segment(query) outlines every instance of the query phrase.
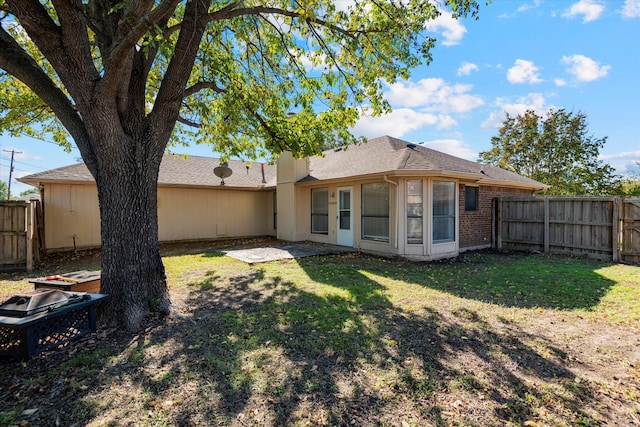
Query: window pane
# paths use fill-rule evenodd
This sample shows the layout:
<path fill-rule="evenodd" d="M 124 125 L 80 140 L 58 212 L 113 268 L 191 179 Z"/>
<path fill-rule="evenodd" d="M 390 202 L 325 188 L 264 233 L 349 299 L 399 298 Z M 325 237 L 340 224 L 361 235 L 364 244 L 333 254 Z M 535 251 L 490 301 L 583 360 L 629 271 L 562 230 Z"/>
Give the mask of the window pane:
<path fill-rule="evenodd" d="M 423 222 L 422 218 L 407 218 L 407 243 L 414 244 L 423 244 Z"/>
<path fill-rule="evenodd" d="M 433 182 L 433 242 L 455 241 L 455 182 Z"/>
<path fill-rule="evenodd" d="M 340 209 L 350 210 L 351 206 L 350 208 L 351 191 L 340 191 Z"/>
<path fill-rule="evenodd" d="M 363 215 L 380 215 L 388 217 L 389 211 L 389 198 L 388 183 L 384 182 L 379 183 L 367 184 L 362 184 L 363 210 Z"/>
<path fill-rule="evenodd" d="M 389 241 L 389 194 L 388 183 L 384 182 L 379 183 L 365 184 L 362 185 L 362 238 L 367 239 Z"/>
<path fill-rule="evenodd" d="M 422 180 L 409 180 L 407 183 L 407 243 L 412 244 L 423 244 L 423 201 Z"/>
<path fill-rule="evenodd" d="M 315 189 L 311 189 L 311 233 L 318 234 L 328 234 L 328 188 L 319 188 Z"/>
<path fill-rule="evenodd" d="M 371 217 L 362 217 L 363 227 L 363 238 L 366 239 L 388 241 L 389 233 L 389 218 Z"/>
<path fill-rule="evenodd" d="M 433 222 L 433 242 L 454 241 L 454 233 L 455 219 L 448 217 L 434 217 Z"/>
<path fill-rule="evenodd" d="M 478 187 L 473 187 L 465 186 L 465 211 L 478 211 L 478 195 L 479 191 Z"/>
<path fill-rule="evenodd" d="M 351 225 L 350 220 L 350 211 L 340 211 L 339 218 L 340 216 L 339 226 L 341 230 L 349 230 Z"/>
<path fill-rule="evenodd" d="M 311 190 L 312 202 L 312 206 L 311 210 L 313 214 L 328 214 L 328 188 L 320 188 Z"/>
<path fill-rule="evenodd" d="M 328 234 L 328 215 L 311 215 L 311 232 L 317 234 Z"/>

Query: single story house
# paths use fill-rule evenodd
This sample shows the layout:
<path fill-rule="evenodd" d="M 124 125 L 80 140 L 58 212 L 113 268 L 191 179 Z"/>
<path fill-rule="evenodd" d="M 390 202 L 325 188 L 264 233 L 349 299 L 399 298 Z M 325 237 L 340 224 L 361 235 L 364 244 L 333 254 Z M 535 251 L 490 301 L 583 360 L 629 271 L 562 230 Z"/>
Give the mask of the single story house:
<path fill-rule="evenodd" d="M 194 156 L 166 155 L 161 165 L 158 184 L 159 239 L 163 242 L 262 236 L 273 236 L 286 241 L 311 241 L 352 247 L 365 252 L 426 260 L 455 256 L 461 251 L 492 246 L 492 200 L 497 197 L 511 195 L 530 195 L 547 187 L 543 184 L 499 168 L 469 161 L 395 138 L 383 136 L 361 144 L 325 151 L 322 156 L 296 159 L 289 153 L 283 153 L 275 165 L 234 161 L 227 162 L 232 174 L 223 181 L 212 172 L 219 164 L 219 159 Z M 96 185 L 83 163 L 22 177 L 19 181 L 39 187 L 44 210 L 45 240 L 47 251 L 100 246 L 100 224 Z"/>

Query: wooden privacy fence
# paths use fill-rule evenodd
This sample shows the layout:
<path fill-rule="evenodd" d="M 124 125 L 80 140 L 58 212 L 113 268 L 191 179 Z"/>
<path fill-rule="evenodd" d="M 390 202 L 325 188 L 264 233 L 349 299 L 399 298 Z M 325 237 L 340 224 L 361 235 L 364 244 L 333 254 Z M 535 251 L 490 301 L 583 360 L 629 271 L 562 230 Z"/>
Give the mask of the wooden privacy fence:
<path fill-rule="evenodd" d="M 33 265 L 33 261 L 39 261 L 42 250 L 43 237 L 41 204 L 36 200 L 30 202 L 18 201 L 12 201 L 0 202 L 0 272 L 6 271 L 31 270 Z"/>
<path fill-rule="evenodd" d="M 32 266 L 32 254 L 30 234 L 31 224 L 31 215 L 30 204 L 26 202 L 13 202 L 9 201 L 0 203 L 0 271 L 30 270 Z"/>
<path fill-rule="evenodd" d="M 632 263 L 640 263 L 640 199 L 624 199 L 613 197 L 507 197 L 496 199 L 494 209 L 494 246 L 499 249 L 538 251 L 548 253 L 564 253 Z"/>
<path fill-rule="evenodd" d="M 621 231 L 622 235 L 621 242 L 621 261 L 637 264 L 640 264 L 640 198 L 628 199 L 624 200 L 622 210 L 622 222 Z"/>

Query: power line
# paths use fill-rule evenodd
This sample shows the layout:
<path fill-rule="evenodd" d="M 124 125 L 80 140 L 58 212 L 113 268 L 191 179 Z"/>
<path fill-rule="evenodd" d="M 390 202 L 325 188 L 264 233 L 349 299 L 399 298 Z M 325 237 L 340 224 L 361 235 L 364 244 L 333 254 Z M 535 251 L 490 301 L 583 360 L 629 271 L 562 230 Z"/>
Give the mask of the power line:
<path fill-rule="evenodd" d="M 46 139 L 44 138 L 39 138 L 28 134 L 24 132 L 20 132 L 20 135 L 26 137 L 39 141 L 48 143 L 59 146 L 59 147 L 63 147 L 64 146 L 55 141 Z M 77 148 L 74 144 L 70 144 L 72 149 L 77 149 Z"/>
<path fill-rule="evenodd" d="M 13 162 L 14 164 L 14 157 L 15 153 L 19 153 L 18 154 L 22 153 L 21 151 L 11 150 L 2 150 L 6 152 L 11 152 L 11 160 L 9 176 L 8 183 L 8 189 L 7 200 L 10 200 L 11 188 L 11 184 L 12 176 L 14 169 Z"/>

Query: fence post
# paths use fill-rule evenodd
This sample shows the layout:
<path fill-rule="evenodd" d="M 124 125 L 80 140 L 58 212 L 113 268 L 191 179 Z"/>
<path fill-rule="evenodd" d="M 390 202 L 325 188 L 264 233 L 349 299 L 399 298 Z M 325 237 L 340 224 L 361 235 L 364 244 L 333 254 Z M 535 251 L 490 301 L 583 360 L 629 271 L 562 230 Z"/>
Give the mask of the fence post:
<path fill-rule="evenodd" d="M 550 223 L 550 201 L 549 196 L 544 196 L 544 235 L 543 239 L 544 249 L 544 253 L 547 254 L 550 252 L 550 229 L 549 231 Z"/>
<path fill-rule="evenodd" d="M 622 200 L 618 197 L 613 197 L 612 222 L 612 262 L 619 262 L 620 236 L 621 231 L 620 229 L 620 225 L 623 218 L 622 217 L 621 204 Z"/>
<path fill-rule="evenodd" d="M 33 269 L 33 212 L 33 205 L 28 201 L 25 207 L 25 218 L 26 240 L 26 271 L 30 273 Z"/>

